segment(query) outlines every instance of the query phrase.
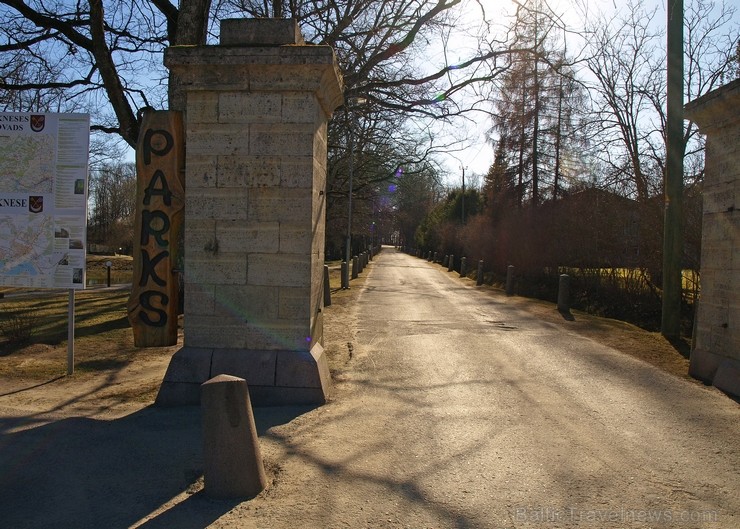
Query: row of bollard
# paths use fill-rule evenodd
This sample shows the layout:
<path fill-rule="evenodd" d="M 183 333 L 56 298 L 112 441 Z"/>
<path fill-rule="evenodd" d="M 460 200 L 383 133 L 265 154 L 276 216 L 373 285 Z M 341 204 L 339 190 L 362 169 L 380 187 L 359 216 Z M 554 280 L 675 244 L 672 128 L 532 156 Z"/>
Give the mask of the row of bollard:
<path fill-rule="evenodd" d="M 570 313 L 570 276 L 566 274 L 560 274 L 559 279 L 557 305 L 557 310 L 565 314 Z M 507 296 L 513 296 L 515 288 L 515 266 L 509 265 L 507 269 L 505 288 L 505 292 Z M 454 271 L 455 257 L 451 254 L 444 256 L 441 261 L 442 266 L 446 268 L 448 272 Z M 484 281 L 484 261 L 479 259 L 477 268 L 476 285 L 481 286 Z M 462 257 L 460 261 L 460 277 L 467 277 L 467 257 Z M 429 262 L 438 262 L 438 253 L 429 251 L 426 258 Z M 418 256 L 423 257 L 418 252 Z"/>
<path fill-rule="evenodd" d="M 445 255 L 442 262 L 442 266 L 447 268 L 449 272 L 454 271 L 454 267 L 455 261 L 454 255 Z M 467 275 L 467 258 L 462 256 L 461 260 L 460 273 L 460 277 L 463 277 Z"/>
<path fill-rule="evenodd" d="M 341 266 L 341 289 L 349 289 L 349 283 L 351 279 L 356 279 L 373 258 L 373 251 L 370 249 L 352 257 L 351 262 L 351 270 L 349 265 L 346 261 L 342 261 Z"/>

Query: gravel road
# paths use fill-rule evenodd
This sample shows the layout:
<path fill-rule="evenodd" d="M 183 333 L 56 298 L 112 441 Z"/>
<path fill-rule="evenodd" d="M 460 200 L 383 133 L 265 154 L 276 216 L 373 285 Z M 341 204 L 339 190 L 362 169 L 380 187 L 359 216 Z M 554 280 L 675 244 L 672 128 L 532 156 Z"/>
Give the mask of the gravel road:
<path fill-rule="evenodd" d="M 288 528 L 299 522 L 309 528 L 371 527 L 376 528 L 407 528 L 648 527 L 735 528 L 740 526 L 740 408 L 718 391 L 682 380 L 569 331 L 566 319 L 559 324 L 541 321 L 502 298 L 493 298 L 453 279 L 454 274 L 390 249 L 376 261 L 357 305 L 353 357 L 337 401 L 267 433 L 270 452 L 283 468 L 273 493 L 250 504 L 241 504 L 214 523 L 213 527 L 234 528 L 247 518 L 258 527 Z"/>
<path fill-rule="evenodd" d="M 356 304 L 346 310 L 341 325 L 327 323 L 327 341 L 342 346 L 333 363 L 337 383 L 331 403 L 319 408 L 257 409 L 255 415 L 272 486 L 257 498 L 244 502 L 209 500 L 200 489 L 199 409 L 144 409 L 112 421 L 86 418 L 43 422 L 37 428 L 27 416 L 13 419 L 0 407 L 0 518 L 11 527 L 101 527 L 262 529 L 395 528 L 531 528 L 536 527 L 733 529 L 740 526 L 740 406 L 718 391 L 671 375 L 569 330 L 570 321 L 542 320 L 505 297 L 486 294 L 430 263 L 387 249 L 371 265 Z"/>

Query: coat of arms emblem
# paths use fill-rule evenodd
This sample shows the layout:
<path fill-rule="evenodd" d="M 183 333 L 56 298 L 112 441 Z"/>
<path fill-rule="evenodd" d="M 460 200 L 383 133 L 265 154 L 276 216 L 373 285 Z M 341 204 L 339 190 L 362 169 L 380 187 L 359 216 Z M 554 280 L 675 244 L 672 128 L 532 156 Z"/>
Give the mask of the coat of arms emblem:
<path fill-rule="evenodd" d="M 35 132 L 39 132 L 43 130 L 45 126 L 45 115 L 30 115 L 30 123 L 31 129 Z"/>
<path fill-rule="evenodd" d="M 29 196 L 29 211 L 32 213 L 39 213 L 43 211 L 43 196 Z"/>

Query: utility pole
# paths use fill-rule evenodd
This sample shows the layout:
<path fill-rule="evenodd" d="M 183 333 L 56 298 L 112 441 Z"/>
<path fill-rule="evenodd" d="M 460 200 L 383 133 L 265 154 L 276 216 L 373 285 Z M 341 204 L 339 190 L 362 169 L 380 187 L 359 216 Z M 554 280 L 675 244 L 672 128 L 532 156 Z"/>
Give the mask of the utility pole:
<path fill-rule="evenodd" d="M 348 199 L 348 213 L 347 230 L 345 244 L 345 258 L 346 266 L 343 271 L 342 282 L 342 288 L 349 288 L 351 259 L 352 239 L 352 208 L 355 148 L 354 137 L 355 130 L 354 125 L 355 116 L 352 112 L 355 106 L 364 105 L 367 101 L 363 98 L 356 97 L 350 98 L 345 102 L 344 109 L 345 117 L 347 125 L 349 160 L 349 165 L 348 178 L 349 182 Z"/>
<path fill-rule="evenodd" d="M 462 223 L 464 226 L 465 222 L 465 167 L 461 165 L 462 173 L 462 198 L 461 202 L 462 208 Z"/>
<path fill-rule="evenodd" d="M 348 177 L 349 181 L 348 200 L 348 213 L 347 230 L 345 244 L 345 258 L 346 266 L 343 270 L 342 284 L 342 288 L 349 288 L 350 273 L 349 271 L 351 264 L 351 242 L 352 220 L 352 201 L 353 187 L 354 165 L 354 148 L 353 131 L 351 126 L 348 127 L 349 133 L 348 137 L 349 151 L 349 166 Z"/>
<path fill-rule="evenodd" d="M 675 339 L 680 338 L 680 317 L 682 286 L 682 263 L 683 247 L 682 224 L 683 172 L 683 157 L 684 153 L 683 138 L 683 0 L 667 0 L 667 98 L 666 143 L 665 204 L 663 254 L 663 290 L 661 332 L 666 338 Z"/>

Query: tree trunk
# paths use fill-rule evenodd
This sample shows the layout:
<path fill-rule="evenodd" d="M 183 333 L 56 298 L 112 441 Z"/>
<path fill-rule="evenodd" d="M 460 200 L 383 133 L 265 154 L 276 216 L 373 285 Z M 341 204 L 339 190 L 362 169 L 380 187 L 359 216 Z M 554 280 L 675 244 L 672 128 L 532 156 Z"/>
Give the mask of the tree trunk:
<path fill-rule="evenodd" d="M 557 200 L 559 193 L 560 160 L 562 129 L 562 109 L 564 96 L 563 89 L 563 81 L 562 72 L 557 72 L 559 81 L 558 90 L 558 99 L 557 122 L 555 133 L 555 159 L 554 174 L 553 199 Z"/>
<path fill-rule="evenodd" d="M 102 0 L 90 0 L 90 26 L 92 49 L 99 72 L 105 86 L 106 91 L 119 123 L 122 136 L 131 146 L 135 146 L 138 136 L 138 125 L 135 114 L 128 101 L 110 51 L 106 43 L 103 4 Z"/>
<path fill-rule="evenodd" d="M 181 0 L 180 7 L 174 24 L 170 24 L 170 28 L 174 26 L 176 33 L 168 35 L 171 45 L 203 45 L 206 41 L 210 8 L 212 0 Z M 178 96 L 177 81 L 170 72 L 168 79 L 169 110 L 185 111 L 185 104 L 184 97 Z"/>

